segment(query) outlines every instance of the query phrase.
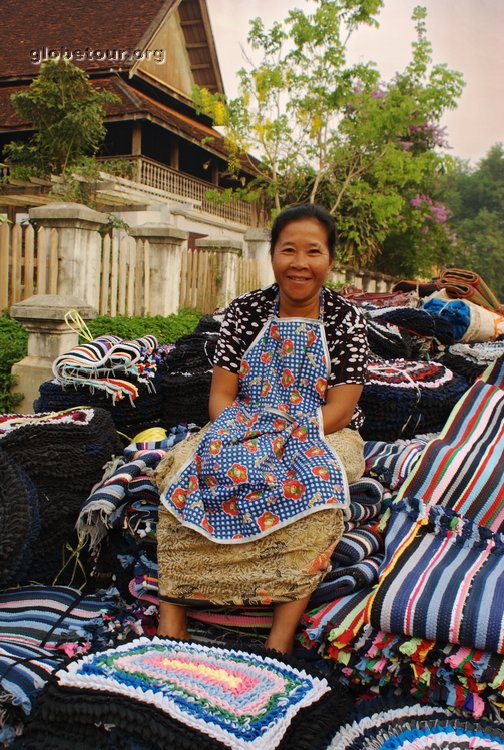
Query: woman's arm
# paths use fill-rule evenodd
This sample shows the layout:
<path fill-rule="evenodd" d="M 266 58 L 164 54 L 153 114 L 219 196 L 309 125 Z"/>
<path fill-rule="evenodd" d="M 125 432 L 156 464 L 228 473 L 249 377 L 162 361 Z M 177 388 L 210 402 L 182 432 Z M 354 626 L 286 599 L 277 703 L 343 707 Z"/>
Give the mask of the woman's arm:
<path fill-rule="evenodd" d="M 330 434 L 348 426 L 352 418 L 354 411 L 363 389 L 363 385 L 357 384 L 342 384 L 337 386 L 330 388 L 327 393 L 326 403 L 322 406 L 322 412 L 324 428 L 324 434 Z"/>
<path fill-rule="evenodd" d="M 238 393 L 238 374 L 227 370 L 214 364 L 209 400 L 209 412 L 210 420 L 214 421 L 226 407 L 232 405 Z"/>

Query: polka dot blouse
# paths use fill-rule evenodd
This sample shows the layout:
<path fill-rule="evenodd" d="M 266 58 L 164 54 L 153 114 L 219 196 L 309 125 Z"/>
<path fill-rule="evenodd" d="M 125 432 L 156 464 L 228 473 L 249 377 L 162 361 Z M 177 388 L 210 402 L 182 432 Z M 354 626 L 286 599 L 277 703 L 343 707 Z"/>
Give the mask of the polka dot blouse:
<path fill-rule="evenodd" d="M 324 288 L 324 310 L 323 321 L 331 362 L 330 375 L 328 381 L 329 388 L 341 384 L 365 384 L 367 373 L 368 349 L 365 318 L 361 310 L 329 288 Z M 242 356 L 255 339 L 272 312 L 278 292 L 278 286 L 274 284 L 268 287 L 243 294 L 232 301 L 226 310 L 215 352 L 214 363 L 226 370 L 238 373 Z M 357 429 L 362 423 L 362 417 L 357 410 L 350 426 Z"/>

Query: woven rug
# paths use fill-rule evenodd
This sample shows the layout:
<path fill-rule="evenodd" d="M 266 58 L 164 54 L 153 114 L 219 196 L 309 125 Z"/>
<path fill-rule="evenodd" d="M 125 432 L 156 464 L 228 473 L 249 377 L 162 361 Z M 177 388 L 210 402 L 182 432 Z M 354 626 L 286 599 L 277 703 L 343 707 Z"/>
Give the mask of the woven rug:
<path fill-rule="evenodd" d="M 448 509 L 435 505 L 427 507 L 419 499 L 409 498 L 393 505 L 391 518 L 385 535 L 385 554 L 378 585 L 373 591 L 367 607 L 367 621 L 380 630 L 446 643 L 460 644 L 472 648 L 504 654 L 504 599 L 501 594 L 504 583 L 504 535 L 497 534 Z"/>
<path fill-rule="evenodd" d="M 228 748 L 235 750 L 300 750 L 304 748 L 325 748 L 334 732 L 348 716 L 351 704 L 344 689 L 332 689 L 326 678 L 311 674 L 309 670 L 278 658 L 274 652 L 254 653 L 157 638 L 150 639 L 143 637 L 122 646 L 76 660 L 56 673 L 54 683 L 47 688 L 39 703 L 20 745 L 24 748 L 73 748 L 78 741 L 78 748 L 117 748 L 109 729 L 121 730 L 130 737 L 130 748 L 137 739 L 152 749 L 182 748 L 204 750 Z"/>
<path fill-rule="evenodd" d="M 338 730 L 327 750 L 465 750 L 473 749 L 504 750 L 504 730 L 502 723 L 484 719 L 468 718 L 442 707 L 397 700 L 382 701 L 378 699 L 362 703 L 358 708 L 355 720 Z"/>
<path fill-rule="evenodd" d="M 457 404 L 440 434 L 427 445 L 412 471 L 400 488 L 397 499 L 410 498 L 421 498 L 426 505 L 442 505 L 496 532 L 504 529 L 504 390 L 500 387 L 504 362 L 503 356 L 481 376 L 489 381 L 477 380 Z"/>
<path fill-rule="evenodd" d="M 364 423 L 360 431 L 364 440 L 379 440 L 392 442 L 401 438 L 406 439 L 417 435 L 441 430 L 452 409 L 469 385 L 465 380 L 437 362 L 429 361 L 412 361 L 395 359 L 383 361 L 369 361 L 368 366 L 368 379 L 359 402 L 365 417 Z"/>

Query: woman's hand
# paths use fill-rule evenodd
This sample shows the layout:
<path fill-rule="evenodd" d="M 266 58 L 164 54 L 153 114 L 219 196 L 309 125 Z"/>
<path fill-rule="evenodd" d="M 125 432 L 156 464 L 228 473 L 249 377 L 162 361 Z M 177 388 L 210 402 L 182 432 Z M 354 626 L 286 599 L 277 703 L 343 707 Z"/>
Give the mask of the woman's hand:
<path fill-rule="evenodd" d="M 358 384 L 342 384 L 328 389 L 326 402 L 322 407 L 324 434 L 330 434 L 348 426 L 352 418 L 358 401 L 363 390 L 363 386 Z"/>
<path fill-rule="evenodd" d="M 211 421 L 215 421 L 225 408 L 232 405 L 238 393 L 238 374 L 229 371 L 214 364 L 209 400 L 209 416 Z"/>

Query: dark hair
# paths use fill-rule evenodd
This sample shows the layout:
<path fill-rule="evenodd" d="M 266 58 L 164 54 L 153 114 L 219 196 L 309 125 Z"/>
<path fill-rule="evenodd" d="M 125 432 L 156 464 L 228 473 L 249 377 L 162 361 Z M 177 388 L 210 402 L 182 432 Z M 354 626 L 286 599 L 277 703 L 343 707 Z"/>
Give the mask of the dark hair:
<path fill-rule="evenodd" d="M 320 206 L 315 204 L 303 204 L 286 208 L 278 214 L 274 221 L 271 229 L 270 250 L 272 256 L 281 231 L 289 224 L 293 222 L 308 218 L 316 220 L 325 228 L 327 236 L 327 244 L 331 260 L 334 260 L 336 253 L 336 242 L 337 242 L 335 221 L 332 216 L 327 210 Z"/>

